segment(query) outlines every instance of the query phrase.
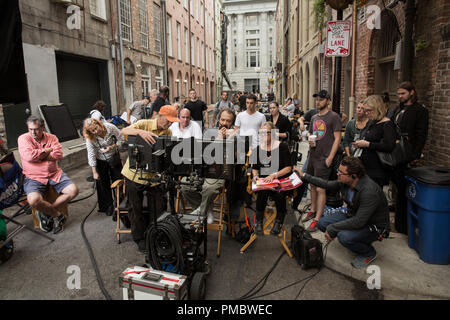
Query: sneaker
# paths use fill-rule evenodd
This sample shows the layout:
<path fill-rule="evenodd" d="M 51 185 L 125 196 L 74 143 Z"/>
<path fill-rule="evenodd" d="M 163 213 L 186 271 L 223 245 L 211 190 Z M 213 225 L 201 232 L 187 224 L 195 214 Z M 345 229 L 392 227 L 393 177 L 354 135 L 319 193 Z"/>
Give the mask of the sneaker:
<path fill-rule="evenodd" d="M 367 267 L 371 262 L 375 260 L 376 256 L 376 252 L 374 255 L 370 256 L 357 256 L 351 263 L 352 266 L 359 269 Z"/>
<path fill-rule="evenodd" d="M 39 225 L 41 230 L 47 233 L 52 231 L 53 229 L 54 223 L 52 218 L 44 214 L 39 211 L 38 210 L 36 216 L 39 221 Z"/>
<path fill-rule="evenodd" d="M 213 224 L 214 222 L 214 216 L 212 212 L 208 212 L 207 219 L 207 224 Z"/>
<path fill-rule="evenodd" d="M 315 218 L 316 213 L 311 211 L 309 211 L 305 218 L 301 221 L 304 223 L 311 220 Z"/>
<path fill-rule="evenodd" d="M 53 233 L 56 234 L 62 231 L 63 231 L 63 227 L 66 221 L 66 217 L 61 213 L 59 216 L 53 219 L 54 221 L 54 226 Z"/>
<path fill-rule="evenodd" d="M 316 232 L 318 230 L 317 223 L 318 225 L 318 221 L 317 220 L 313 220 L 309 226 L 306 230 L 311 233 L 314 232 Z"/>
<path fill-rule="evenodd" d="M 256 234 L 258 235 L 262 235 L 263 233 L 263 223 L 261 222 L 256 222 L 255 229 Z"/>
<path fill-rule="evenodd" d="M 281 222 L 276 220 L 273 227 L 272 228 L 270 232 L 271 235 L 275 235 L 275 236 L 279 234 L 281 232 L 282 224 L 283 223 L 279 223 Z"/>

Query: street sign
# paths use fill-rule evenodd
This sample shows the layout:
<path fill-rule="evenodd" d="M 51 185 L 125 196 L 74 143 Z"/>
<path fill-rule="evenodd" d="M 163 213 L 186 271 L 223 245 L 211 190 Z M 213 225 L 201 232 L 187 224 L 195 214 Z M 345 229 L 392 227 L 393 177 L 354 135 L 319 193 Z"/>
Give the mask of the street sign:
<path fill-rule="evenodd" d="M 350 44 L 351 22 L 349 21 L 331 21 L 327 23 L 327 31 L 326 54 L 327 57 L 344 57 L 349 56 L 350 52 Z"/>

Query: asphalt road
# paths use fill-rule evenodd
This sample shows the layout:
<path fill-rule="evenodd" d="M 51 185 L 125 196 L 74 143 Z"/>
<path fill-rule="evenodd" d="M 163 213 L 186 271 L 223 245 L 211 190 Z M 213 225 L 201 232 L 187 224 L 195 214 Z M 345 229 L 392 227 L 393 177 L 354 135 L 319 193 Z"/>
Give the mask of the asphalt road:
<path fill-rule="evenodd" d="M 15 237 L 15 253 L 9 261 L 0 266 L 0 299 L 9 299 L 98 300 L 105 299 L 96 281 L 96 276 L 80 231 L 80 224 L 96 203 L 96 195 L 86 200 L 70 205 L 68 222 L 63 232 L 53 236 L 55 241 L 51 242 L 31 232 L 24 230 Z M 211 272 L 207 280 L 206 299 L 231 300 L 238 299 L 248 292 L 272 267 L 283 251 L 280 242 L 273 236 L 259 237 L 244 254 L 240 254 L 241 244 L 227 235 L 223 235 L 221 257 L 216 257 L 217 232 L 209 231 L 208 236 L 208 260 L 211 266 Z M 315 269 L 303 271 L 294 259 L 290 259 L 285 253 L 271 274 L 264 286 L 254 297 L 258 299 L 284 300 L 305 299 L 313 300 L 326 299 L 383 299 L 383 292 L 379 290 L 368 290 L 365 284 L 346 277 L 324 268 L 301 289 L 305 282 L 301 282 L 270 295 L 266 294 L 289 285 L 315 273 Z M 92 246 L 105 288 L 113 299 L 118 300 L 123 299 L 118 280 L 119 276 L 126 268 L 145 263 L 144 255 L 138 252 L 137 248 L 130 235 L 124 235 L 121 245 L 117 243 L 115 236 L 115 224 L 111 218 L 99 213 L 95 210 L 87 220 L 85 226 L 86 234 Z M 92 183 L 85 181 L 91 174 L 90 168 L 86 166 L 67 173 L 80 188 L 80 197 L 88 195 L 92 190 Z M 66 272 L 70 266 L 80 267 L 81 281 L 81 288 L 70 290 L 67 286 L 68 278 L 72 275 Z M 16 219 L 32 228 L 32 216 L 22 215 Z M 295 221 L 291 213 L 286 220 L 288 231 Z M 10 216 L 14 208 L 8 208 L 5 212 Z M 14 227 L 9 223 L 8 228 Z"/>

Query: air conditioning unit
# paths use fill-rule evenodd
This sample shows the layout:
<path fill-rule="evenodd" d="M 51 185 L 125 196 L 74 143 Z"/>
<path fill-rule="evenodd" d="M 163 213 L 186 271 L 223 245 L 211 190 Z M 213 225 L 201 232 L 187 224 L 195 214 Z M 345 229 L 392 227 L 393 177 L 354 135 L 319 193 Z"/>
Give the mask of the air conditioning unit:
<path fill-rule="evenodd" d="M 72 5 L 78 5 L 75 0 L 51 0 L 51 2 L 55 3 L 59 3 L 67 6 Z"/>

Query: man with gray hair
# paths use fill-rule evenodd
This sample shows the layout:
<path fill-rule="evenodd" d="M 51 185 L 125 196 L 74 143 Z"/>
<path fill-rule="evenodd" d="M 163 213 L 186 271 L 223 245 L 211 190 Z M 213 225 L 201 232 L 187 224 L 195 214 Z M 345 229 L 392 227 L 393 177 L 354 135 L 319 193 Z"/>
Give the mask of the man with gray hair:
<path fill-rule="evenodd" d="M 22 134 L 18 139 L 18 148 L 25 177 L 24 189 L 27 196 L 27 200 L 30 206 L 39 210 L 37 216 L 40 223 L 40 227 L 43 231 L 57 233 L 63 230 L 63 226 L 66 220 L 65 215 L 58 211 L 59 208 L 77 196 L 78 192 L 78 188 L 62 170 L 58 166 L 58 161 L 63 158 L 62 148 L 56 136 L 44 131 L 44 120 L 35 116 L 30 116 L 27 120 L 28 133 Z M 47 188 L 47 186 L 51 186 L 60 194 L 54 202 L 50 203 L 43 199 L 43 195 Z"/>

